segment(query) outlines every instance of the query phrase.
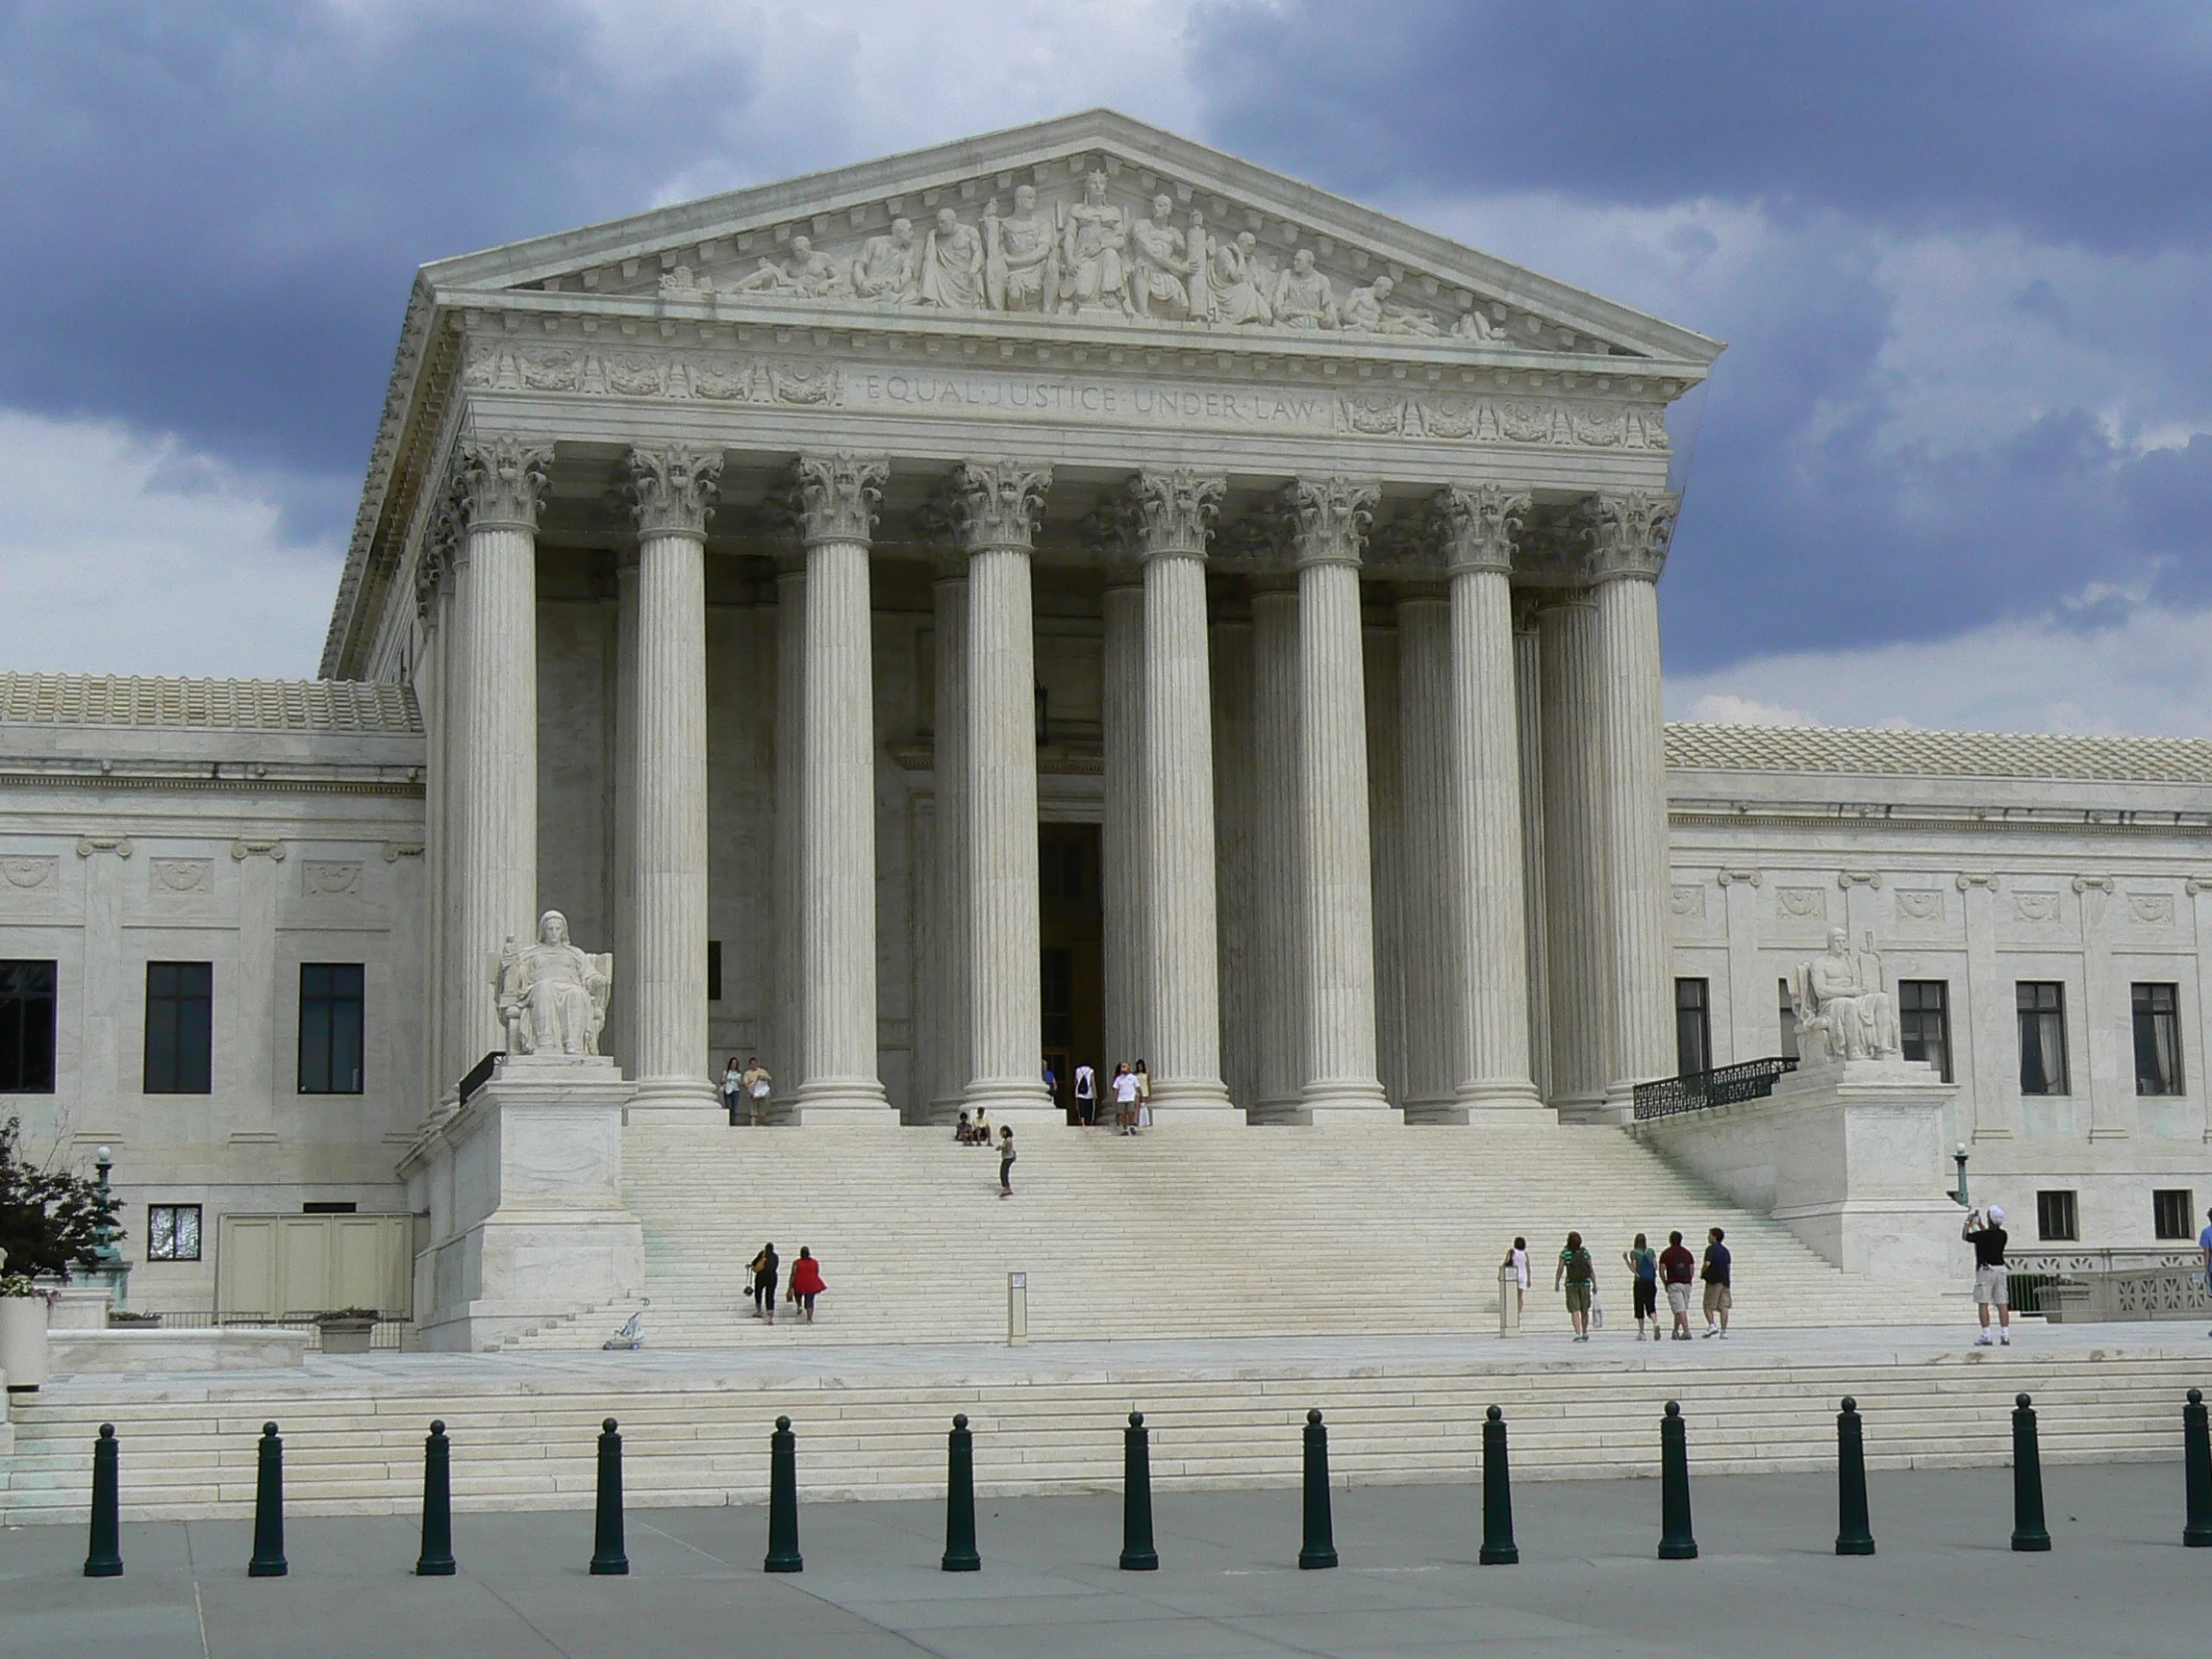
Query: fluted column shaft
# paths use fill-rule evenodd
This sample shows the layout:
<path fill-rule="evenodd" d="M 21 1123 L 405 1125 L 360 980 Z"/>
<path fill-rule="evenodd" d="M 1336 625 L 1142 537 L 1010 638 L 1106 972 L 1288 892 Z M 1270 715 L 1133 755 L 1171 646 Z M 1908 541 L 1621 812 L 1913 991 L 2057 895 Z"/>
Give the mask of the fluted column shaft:
<path fill-rule="evenodd" d="M 1553 1087 L 1551 1102 L 1565 1118 L 1588 1118 L 1601 1108 L 1610 1074 L 1606 1056 L 1612 983 L 1601 794 L 1605 785 L 1598 717 L 1599 687 L 1596 606 L 1587 594 L 1567 596 L 1539 613 L 1543 736 L 1543 800 Z"/>
<path fill-rule="evenodd" d="M 1299 598 L 1292 588 L 1262 588 L 1253 594 L 1254 635 L 1255 821 L 1252 911 L 1257 946 L 1253 966 L 1260 1013 L 1257 1114 L 1282 1118 L 1297 1109 L 1303 1081 L 1306 1012 L 1300 845 Z"/>
<path fill-rule="evenodd" d="M 806 455 L 795 464 L 795 506 L 806 548 L 803 780 L 801 853 L 801 984 L 805 1077 L 797 1096 L 804 1121 L 852 1114 L 889 1118 L 891 1110 L 877 1074 L 876 1016 L 873 692 L 869 556 L 874 512 L 888 468 L 881 460 Z"/>
<path fill-rule="evenodd" d="M 1450 760 L 1451 630 L 1447 604 L 1442 594 L 1415 590 L 1396 604 L 1401 843 L 1394 851 L 1406 900 L 1398 917 L 1403 961 L 1404 1106 L 1410 1117 L 1429 1116 L 1453 1099 L 1464 974 L 1457 956 L 1460 941 L 1452 921 L 1455 906 Z"/>
<path fill-rule="evenodd" d="M 1103 602 L 1102 681 L 1102 739 L 1104 770 L 1104 809 L 1101 838 L 1105 1056 L 1109 1077 L 1114 1062 L 1150 1059 L 1147 1015 L 1151 949 L 1144 841 L 1147 778 L 1145 753 L 1146 671 L 1146 598 L 1141 569 L 1124 561 L 1110 565 Z"/>
<path fill-rule="evenodd" d="M 773 847 L 774 992 L 772 1034 L 765 1059 L 775 1079 L 774 1099 L 790 1103 L 805 1080 L 801 946 L 803 904 L 801 861 L 805 761 L 806 564 L 802 555 L 781 562 L 778 572 L 777 650 Z"/>
<path fill-rule="evenodd" d="M 939 1029 L 933 1034 L 936 1062 L 931 1083 L 932 1117 L 949 1121 L 960 1111 L 971 1070 L 969 1055 L 972 983 L 971 913 L 967 890 L 968 792 L 967 641 L 969 595 L 966 565 L 962 560 L 940 572 L 934 584 L 935 623 L 933 772 L 935 781 L 934 939 L 935 1004 Z"/>
<path fill-rule="evenodd" d="M 638 962 L 637 905 L 638 894 L 636 845 L 638 777 L 637 722 L 639 687 L 639 564 L 634 558 L 617 560 L 616 671 L 614 723 L 614 853 L 612 921 L 612 947 L 617 968 L 611 993 L 607 1035 L 601 1051 L 617 1058 L 629 1076 L 638 1076 L 636 977 L 625 965 Z"/>
<path fill-rule="evenodd" d="M 1549 998 L 1548 907 L 1545 898 L 1543 789 L 1543 745 L 1540 635 L 1532 608 L 1517 618 L 1514 638 L 1519 797 L 1521 824 L 1524 946 L 1527 965 L 1526 996 L 1528 1002 L 1530 1075 L 1538 1102 L 1548 1102 L 1552 1096 Z"/>

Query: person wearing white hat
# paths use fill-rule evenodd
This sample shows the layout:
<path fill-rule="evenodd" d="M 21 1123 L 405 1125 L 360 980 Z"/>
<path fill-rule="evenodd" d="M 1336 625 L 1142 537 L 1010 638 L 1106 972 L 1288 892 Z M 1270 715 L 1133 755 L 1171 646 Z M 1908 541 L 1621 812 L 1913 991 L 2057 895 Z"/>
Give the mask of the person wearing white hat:
<path fill-rule="evenodd" d="M 1962 1228 L 1961 1237 L 1973 1247 L 1975 1256 L 1974 1294 L 1980 1329 L 1974 1346 L 1991 1345 L 1990 1314 L 1993 1305 L 1998 1315 L 1998 1342 L 2002 1347 L 2010 1344 L 2008 1278 L 2005 1251 L 2008 1236 L 2003 1226 L 2004 1212 L 2001 1206 L 1990 1205 L 1986 1212 L 1971 1210 Z"/>

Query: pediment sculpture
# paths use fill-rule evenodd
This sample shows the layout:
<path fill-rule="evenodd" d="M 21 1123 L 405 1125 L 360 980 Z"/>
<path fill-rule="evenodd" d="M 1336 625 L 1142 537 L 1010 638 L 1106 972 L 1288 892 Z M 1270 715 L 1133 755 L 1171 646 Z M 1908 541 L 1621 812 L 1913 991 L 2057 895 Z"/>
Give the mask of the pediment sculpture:
<path fill-rule="evenodd" d="M 1839 1064 L 1849 1061 L 1895 1062 L 1904 1058 L 1895 1000 L 1886 989 L 1882 961 L 1869 934 L 1863 949 L 1853 951 L 1845 928 L 1830 929 L 1826 953 L 1796 967 L 1790 982 L 1800 1059 L 1807 1064 Z"/>
<path fill-rule="evenodd" d="M 565 916 L 557 910 L 547 910 L 540 919 L 535 942 L 519 945 L 510 935 L 501 951 L 492 980 L 496 1006 L 506 1034 L 509 1055 L 597 1057 L 611 990 L 612 954 L 585 952 L 571 942 Z"/>

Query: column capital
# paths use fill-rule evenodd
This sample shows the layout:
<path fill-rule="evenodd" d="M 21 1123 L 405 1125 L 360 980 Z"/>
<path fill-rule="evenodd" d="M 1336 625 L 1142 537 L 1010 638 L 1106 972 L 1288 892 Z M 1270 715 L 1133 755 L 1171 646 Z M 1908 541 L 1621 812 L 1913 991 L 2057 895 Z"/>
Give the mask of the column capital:
<path fill-rule="evenodd" d="M 552 444 L 508 435 L 470 435 L 460 439 L 453 461 L 455 495 L 462 522 L 467 529 L 510 528 L 535 533 L 554 455 Z"/>
<path fill-rule="evenodd" d="M 786 505 L 803 546 L 811 547 L 830 542 L 870 544 L 889 464 L 886 458 L 837 452 L 800 455 L 793 464 Z"/>
<path fill-rule="evenodd" d="M 1429 531 L 1439 545 L 1447 572 L 1453 576 L 1475 572 L 1510 573 L 1515 544 L 1533 502 L 1529 493 L 1487 483 L 1470 487 L 1450 487 L 1434 493 L 1428 504 Z"/>
<path fill-rule="evenodd" d="M 1680 502 L 1679 493 L 1637 490 L 1587 497 L 1575 515 L 1575 525 L 1585 538 L 1590 577 L 1594 584 L 1623 578 L 1657 582 L 1666 562 Z"/>
<path fill-rule="evenodd" d="M 676 444 L 652 447 L 634 447 L 629 451 L 624 496 L 634 514 L 638 534 L 647 537 L 683 535 L 703 540 L 714 509 L 724 457 L 719 449 Z"/>
<path fill-rule="evenodd" d="M 1360 565 L 1363 546 L 1381 493 L 1378 485 L 1340 477 L 1297 479 L 1283 489 L 1279 501 L 1287 554 L 1299 568 L 1311 565 Z"/>
<path fill-rule="evenodd" d="M 1160 556 L 1204 556 L 1214 520 L 1226 491 L 1226 479 L 1185 469 L 1147 470 L 1138 473 L 1128 482 L 1126 499 L 1132 516 L 1138 558 L 1147 560 Z"/>
<path fill-rule="evenodd" d="M 1052 481 L 1051 468 L 1002 457 L 991 462 L 961 462 L 947 482 L 936 514 L 960 551 L 969 555 L 990 551 L 1031 551 L 1043 514 L 1045 494 Z"/>

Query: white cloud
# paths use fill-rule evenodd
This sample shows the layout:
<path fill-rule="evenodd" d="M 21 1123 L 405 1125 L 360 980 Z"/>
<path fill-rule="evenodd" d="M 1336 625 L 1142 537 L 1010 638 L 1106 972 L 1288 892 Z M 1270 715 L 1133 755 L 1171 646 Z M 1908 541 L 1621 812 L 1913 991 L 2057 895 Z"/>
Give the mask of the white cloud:
<path fill-rule="evenodd" d="M 285 538 L 275 496 L 221 461 L 188 449 L 172 438 L 145 438 L 114 422 L 53 419 L 0 409 L 0 667 L 23 670 L 190 675 L 302 677 L 315 671 L 343 551 L 333 544 L 300 545 Z"/>

